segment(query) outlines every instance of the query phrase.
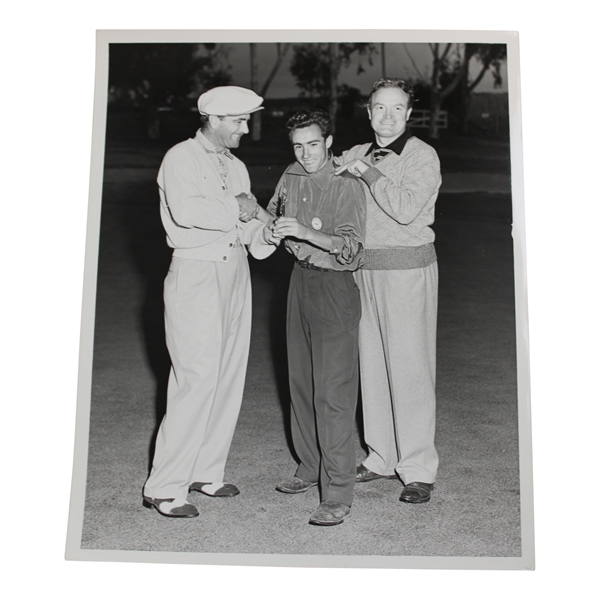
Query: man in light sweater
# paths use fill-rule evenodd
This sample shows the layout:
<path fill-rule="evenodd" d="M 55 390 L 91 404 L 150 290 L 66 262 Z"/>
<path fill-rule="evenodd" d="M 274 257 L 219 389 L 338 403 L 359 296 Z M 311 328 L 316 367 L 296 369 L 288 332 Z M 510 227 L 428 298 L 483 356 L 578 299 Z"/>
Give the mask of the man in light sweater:
<path fill-rule="evenodd" d="M 167 411 L 159 429 L 151 473 L 144 487 L 144 504 L 169 517 L 198 517 L 198 509 L 187 500 L 188 491 L 196 491 L 212 497 L 232 497 L 240 492 L 234 484 L 224 484 L 224 468 L 241 405 L 250 341 L 251 311 L 251 292 L 246 246 L 255 258 L 266 258 L 276 249 L 270 231 L 256 217 L 262 210 L 251 193 L 249 175 L 243 163 L 228 151 L 239 146 L 240 137 L 247 133 L 250 114 L 261 109 L 262 98 L 249 90 L 233 86 L 212 88 L 197 100 L 202 124 L 195 137 L 178 144 L 166 153 L 158 174 L 161 217 L 173 255 L 164 286 L 166 340 L 172 364 L 167 393 Z"/>
<path fill-rule="evenodd" d="M 412 90 L 403 80 L 383 79 L 374 84 L 366 106 L 376 141 L 353 147 L 342 155 L 337 173 L 347 170 L 362 179 L 367 195 L 367 219 L 363 268 L 355 274 L 360 288 L 363 314 L 359 330 L 361 380 L 365 438 L 369 456 L 358 466 L 356 482 L 399 476 L 404 485 L 399 500 L 409 503 L 429 502 L 437 473 L 438 457 L 435 447 L 435 395 L 438 274 L 433 231 L 434 209 L 441 182 L 439 159 L 434 148 L 413 136 L 407 125 L 413 102 Z"/>

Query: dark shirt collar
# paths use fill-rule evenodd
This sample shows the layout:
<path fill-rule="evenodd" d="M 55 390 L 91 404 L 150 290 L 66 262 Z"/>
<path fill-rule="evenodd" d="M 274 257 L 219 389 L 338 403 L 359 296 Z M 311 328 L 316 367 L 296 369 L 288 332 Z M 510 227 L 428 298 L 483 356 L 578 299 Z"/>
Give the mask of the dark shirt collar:
<path fill-rule="evenodd" d="M 330 155 L 328 159 L 325 163 L 319 170 L 313 173 L 308 173 L 301 164 L 296 161 L 292 164 L 287 172 L 289 174 L 308 177 L 323 191 L 328 185 L 333 175 L 333 159 Z"/>
<path fill-rule="evenodd" d="M 387 146 L 379 146 L 376 140 L 372 143 L 366 154 L 367 155 L 378 149 L 389 150 L 393 152 L 398 155 L 400 155 L 407 141 L 412 135 L 411 129 L 407 126 L 405 130 L 397 139 Z"/>

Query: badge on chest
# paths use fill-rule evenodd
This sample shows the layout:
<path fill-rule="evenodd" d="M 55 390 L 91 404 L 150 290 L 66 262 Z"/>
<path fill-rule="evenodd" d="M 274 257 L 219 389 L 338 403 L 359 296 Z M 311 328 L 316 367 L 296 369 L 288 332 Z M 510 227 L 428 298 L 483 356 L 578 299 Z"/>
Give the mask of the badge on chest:
<path fill-rule="evenodd" d="M 319 230 L 322 228 L 322 222 L 318 217 L 314 217 L 311 221 L 312 228 L 318 231 Z"/>

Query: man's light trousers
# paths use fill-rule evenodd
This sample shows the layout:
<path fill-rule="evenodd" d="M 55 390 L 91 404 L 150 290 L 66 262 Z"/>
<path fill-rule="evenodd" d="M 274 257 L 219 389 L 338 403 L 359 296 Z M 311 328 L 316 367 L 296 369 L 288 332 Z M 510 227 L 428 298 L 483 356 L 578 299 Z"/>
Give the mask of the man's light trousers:
<path fill-rule="evenodd" d="M 251 321 L 251 293 L 248 262 L 243 248 L 239 243 L 226 262 L 218 262 L 173 258 L 164 286 L 166 340 L 172 363 L 167 392 L 167 410 L 158 433 L 152 470 L 143 490 L 148 497 L 185 499 L 191 482 L 223 482 L 225 465 L 240 410 L 249 352 Z"/>
<path fill-rule="evenodd" d="M 363 464 L 374 472 L 385 475 L 397 473 L 405 484 L 415 481 L 429 483 L 435 482 L 438 464 L 438 456 L 434 445 L 435 427 L 436 330 L 437 325 L 438 269 L 436 262 L 426 267 L 407 270 L 359 270 L 355 277 L 361 292 L 362 314 L 359 337 L 360 349 L 360 368 L 365 437 L 369 453 Z"/>

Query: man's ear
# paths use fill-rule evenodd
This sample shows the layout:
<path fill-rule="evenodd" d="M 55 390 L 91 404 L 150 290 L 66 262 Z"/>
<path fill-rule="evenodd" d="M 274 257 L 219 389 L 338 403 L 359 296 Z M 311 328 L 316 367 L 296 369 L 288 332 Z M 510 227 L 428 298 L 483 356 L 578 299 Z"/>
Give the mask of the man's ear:
<path fill-rule="evenodd" d="M 208 115 L 208 121 L 212 129 L 216 129 L 221 120 L 219 116 L 213 115 Z"/>
<path fill-rule="evenodd" d="M 412 112 L 412 107 L 410 107 L 407 111 L 406 115 L 406 120 L 409 120 Z"/>
<path fill-rule="evenodd" d="M 329 135 L 325 140 L 325 147 L 328 149 L 330 149 L 332 145 L 333 141 L 333 139 L 332 135 Z"/>

